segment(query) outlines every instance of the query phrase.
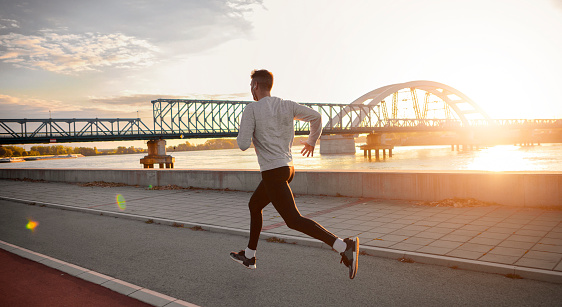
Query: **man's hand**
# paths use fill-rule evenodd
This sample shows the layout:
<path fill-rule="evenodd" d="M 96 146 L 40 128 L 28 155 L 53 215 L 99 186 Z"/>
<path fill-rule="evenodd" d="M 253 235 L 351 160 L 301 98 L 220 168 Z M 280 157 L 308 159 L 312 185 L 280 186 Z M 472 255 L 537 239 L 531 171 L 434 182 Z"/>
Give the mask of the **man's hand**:
<path fill-rule="evenodd" d="M 311 156 L 313 157 L 314 148 L 316 147 L 310 145 L 304 141 L 301 140 L 300 142 L 304 145 L 304 147 L 301 151 L 301 153 L 302 155 L 307 157 Z"/>

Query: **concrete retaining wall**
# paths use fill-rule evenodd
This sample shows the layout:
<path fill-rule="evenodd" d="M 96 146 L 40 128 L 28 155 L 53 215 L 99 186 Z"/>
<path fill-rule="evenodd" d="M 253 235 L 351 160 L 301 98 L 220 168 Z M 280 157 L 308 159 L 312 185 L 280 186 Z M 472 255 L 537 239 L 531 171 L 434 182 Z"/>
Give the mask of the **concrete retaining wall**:
<path fill-rule="evenodd" d="M 495 202 L 502 205 L 534 207 L 539 206 L 553 206 L 562 208 L 562 172 L 420 172 L 406 171 L 402 172 L 360 171 L 312 171 L 298 171 L 291 185 L 295 194 L 303 194 L 362 197 L 385 199 L 425 201 L 434 201 L 449 198 L 474 198 L 482 201 Z M 171 184 L 186 187 L 253 191 L 261 179 L 259 171 L 239 170 L 173 170 L 159 169 L 121 170 L 99 169 L 0 169 L 0 178 L 11 179 L 21 179 L 26 178 L 40 180 L 68 182 L 84 182 L 101 181 L 143 186 L 162 186 Z"/>

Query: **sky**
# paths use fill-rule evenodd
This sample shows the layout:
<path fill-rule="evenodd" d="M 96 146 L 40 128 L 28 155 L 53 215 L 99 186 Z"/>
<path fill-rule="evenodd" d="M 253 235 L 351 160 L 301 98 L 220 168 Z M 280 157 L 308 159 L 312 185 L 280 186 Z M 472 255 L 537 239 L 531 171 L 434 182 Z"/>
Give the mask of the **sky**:
<path fill-rule="evenodd" d="M 562 0 L 373 0 L 369 1 L 271 0 L 170 0 L 152 1 L 0 0 L 0 118 L 116 118 L 139 117 L 152 128 L 152 99 L 164 98 L 252 100 L 249 88 L 250 74 L 253 69 L 268 69 L 276 76 L 272 95 L 301 102 L 349 103 L 368 92 L 386 85 L 418 80 L 429 80 L 446 84 L 464 93 L 479 105 L 493 118 L 562 118 Z"/>

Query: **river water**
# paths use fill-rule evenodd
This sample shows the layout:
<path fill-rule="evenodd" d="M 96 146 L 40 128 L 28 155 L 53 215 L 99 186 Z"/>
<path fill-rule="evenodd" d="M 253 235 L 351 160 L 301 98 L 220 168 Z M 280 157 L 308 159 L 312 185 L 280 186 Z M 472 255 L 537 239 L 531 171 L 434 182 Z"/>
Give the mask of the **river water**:
<path fill-rule="evenodd" d="M 314 157 L 305 158 L 300 155 L 301 147 L 293 147 L 293 154 L 295 169 L 352 170 L 388 170 L 444 171 L 467 170 L 502 171 L 562 171 L 562 144 L 541 144 L 540 146 L 524 147 L 509 145 L 503 145 L 493 146 L 474 151 L 452 151 L 450 146 L 413 146 L 395 147 L 392 158 L 388 157 L 380 162 L 374 162 L 374 152 L 372 163 L 364 158 L 362 151 L 358 149 L 355 155 L 321 155 L 316 153 Z M 175 159 L 175 169 L 248 169 L 255 170 L 259 168 L 253 148 L 243 152 L 237 149 L 181 152 L 170 153 Z M 147 154 L 128 154 L 122 155 L 97 156 L 69 159 L 31 161 L 16 163 L 1 163 L 0 168 L 98 168 L 121 169 L 141 169 L 140 159 Z"/>

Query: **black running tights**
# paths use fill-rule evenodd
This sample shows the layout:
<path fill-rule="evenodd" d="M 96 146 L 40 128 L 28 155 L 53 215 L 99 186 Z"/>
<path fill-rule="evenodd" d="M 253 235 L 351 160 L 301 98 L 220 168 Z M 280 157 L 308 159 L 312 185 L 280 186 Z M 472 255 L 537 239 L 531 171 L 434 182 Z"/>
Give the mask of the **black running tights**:
<path fill-rule="evenodd" d="M 249 201 L 249 208 L 251 217 L 250 232 L 250 237 L 248 245 L 250 249 L 256 250 L 263 223 L 263 209 L 271 202 L 275 208 L 279 213 L 289 228 L 299 231 L 319 240 L 332 247 L 337 237 L 328 231 L 315 221 L 301 215 L 296 206 L 293 195 L 289 184 L 292 180 L 294 176 L 294 168 L 287 166 L 261 172 L 262 180 Z"/>

